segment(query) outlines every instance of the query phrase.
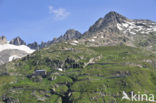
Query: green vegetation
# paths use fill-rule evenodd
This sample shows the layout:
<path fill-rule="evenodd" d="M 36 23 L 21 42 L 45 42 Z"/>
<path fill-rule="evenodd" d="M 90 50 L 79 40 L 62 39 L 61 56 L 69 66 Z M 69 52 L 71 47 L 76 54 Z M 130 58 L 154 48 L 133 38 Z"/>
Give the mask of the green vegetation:
<path fill-rule="evenodd" d="M 152 93 L 156 95 L 156 64 L 156 55 L 150 52 L 141 49 L 124 46 L 97 47 L 89 47 L 82 45 L 73 46 L 67 43 L 57 43 L 48 48 L 45 48 L 39 51 L 37 51 L 33 54 L 21 59 L 22 60 L 16 60 L 1 67 L 3 69 L 5 69 L 10 74 L 5 76 L 0 76 L 0 91 L 1 101 L 8 103 L 7 100 L 13 101 L 17 103 L 133 103 L 130 101 L 125 100 L 121 101 L 122 95 L 122 91 L 126 91 L 128 94 L 132 91 L 150 94 Z M 35 73 L 33 72 L 38 69 L 47 71 L 47 77 L 37 76 L 27 76 Z M 58 68 L 62 68 L 64 70 L 59 72 Z"/>

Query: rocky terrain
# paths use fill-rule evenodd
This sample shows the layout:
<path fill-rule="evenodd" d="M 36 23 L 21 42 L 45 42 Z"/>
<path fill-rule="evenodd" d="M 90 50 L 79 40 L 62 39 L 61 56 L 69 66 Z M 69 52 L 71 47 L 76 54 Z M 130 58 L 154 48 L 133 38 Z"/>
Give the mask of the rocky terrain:
<path fill-rule="evenodd" d="M 17 37 L 15 38 L 9 42 L 10 44 L 17 45 L 26 45 L 26 43 L 19 37 Z"/>
<path fill-rule="evenodd" d="M 156 95 L 156 81 L 155 83 L 156 75 L 156 56 L 155 52 L 156 27 L 156 23 L 152 21 L 148 20 L 132 20 L 125 17 L 115 12 L 109 12 L 104 18 L 100 18 L 95 24 L 90 27 L 88 31 L 83 34 L 77 31 L 72 29 L 67 31 L 64 35 L 51 41 L 41 43 L 40 45 L 36 42 L 27 45 L 31 48 L 37 50 L 34 52 L 24 57 L 0 66 L 0 102 L 9 103 L 136 103 L 141 101 L 136 101 L 122 100 L 122 92 L 125 91 L 129 95 L 131 91 L 143 93 Z M 14 48 L 12 52 L 8 51 L 3 47 L 4 50 L 0 55 L 4 55 L 6 57 L 11 59 L 9 52 L 13 55 L 18 52 Z M 22 46 L 23 42 L 19 42 L 19 38 L 15 40 L 16 47 Z M 7 43 L 6 37 L 1 37 L 2 43 Z M 144 101 L 144 100 L 140 103 L 150 103 L 150 101 Z M 11 46 L 12 44 L 6 44 Z"/>
<path fill-rule="evenodd" d="M 7 43 L 7 40 L 5 36 L 1 36 L 3 37 L 0 37 L 0 44 L 4 44 Z"/>
<path fill-rule="evenodd" d="M 155 22 L 148 20 L 132 20 L 125 17 L 115 12 L 110 12 L 103 18 L 101 18 L 92 26 L 90 28 L 87 32 L 85 32 L 82 38 L 84 38 L 79 42 L 82 42 L 97 46 L 101 45 L 106 46 L 111 46 L 119 44 L 123 44 L 128 46 L 137 47 L 142 47 L 148 49 L 155 50 L 155 46 L 156 30 L 156 22 Z"/>
<path fill-rule="evenodd" d="M 87 45 L 92 46 L 111 46 L 119 44 L 123 44 L 128 46 L 137 47 L 141 47 L 145 49 L 150 49 L 153 51 L 155 51 L 156 50 L 155 46 L 156 32 L 156 22 L 155 22 L 148 20 L 143 20 L 133 19 L 135 20 L 129 19 L 116 12 L 112 11 L 113 12 L 109 12 L 104 18 L 101 18 L 95 22 L 95 24 L 90 27 L 89 30 L 82 34 L 78 31 L 72 29 L 68 30 L 67 31 L 64 35 L 47 42 L 44 42 L 39 45 L 37 43 L 33 43 L 32 46 L 32 48 L 42 48 L 47 47 L 52 44 L 54 43 L 61 42 L 69 41 L 70 40 L 74 42 L 78 43 Z"/>
<path fill-rule="evenodd" d="M 27 45 L 32 49 L 35 49 L 36 50 L 44 48 L 49 46 L 54 43 L 63 42 L 70 40 L 76 40 L 81 38 L 82 34 L 78 31 L 73 29 L 68 29 L 70 30 L 67 30 L 65 34 L 57 38 L 54 38 L 53 40 L 46 42 L 42 42 L 41 44 L 37 44 L 37 42 L 35 42 Z"/>

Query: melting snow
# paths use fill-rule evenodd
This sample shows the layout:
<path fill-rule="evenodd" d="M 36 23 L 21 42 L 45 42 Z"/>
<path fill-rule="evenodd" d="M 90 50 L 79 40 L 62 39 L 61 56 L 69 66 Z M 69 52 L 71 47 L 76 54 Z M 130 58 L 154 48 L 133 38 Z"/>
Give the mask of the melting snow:
<path fill-rule="evenodd" d="M 156 27 L 154 27 L 153 30 L 156 31 Z"/>
<path fill-rule="evenodd" d="M 58 71 L 63 71 L 63 69 L 61 68 L 57 68 Z"/>
<path fill-rule="evenodd" d="M 94 42 L 96 40 L 92 39 L 90 40 Z"/>
<path fill-rule="evenodd" d="M 9 57 L 9 61 L 16 60 L 14 59 L 22 58 L 16 55 L 13 55 Z"/>
<path fill-rule="evenodd" d="M 127 28 L 129 25 L 128 23 L 123 23 L 122 25 Z"/>
<path fill-rule="evenodd" d="M 126 21 L 126 22 L 121 24 L 117 24 L 117 27 L 118 29 L 123 31 L 123 33 L 125 33 L 129 32 L 133 35 L 135 35 L 137 31 L 138 32 L 139 32 L 143 34 L 147 34 L 153 31 L 156 31 L 156 26 L 153 27 L 152 23 L 150 26 L 150 24 L 147 26 L 151 27 L 149 28 L 143 26 L 139 26 L 135 24 L 136 23 L 132 21 L 130 22 L 131 21 Z M 141 23 L 145 25 L 148 23 L 140 22 Z"/>
<path fill-rule="evenodd" d="M 120 24 L 117 24 L 117 26 L 119 30 L 124 30 L 122 29 Z"/>
<path fill-rule="evenodd" d="M 76 40 L 72 41 L 75 43 L 80 43 Z"/>
<path fill-rule="evenodd" d="M 71 45 L 75 45 L 76 46 L 78 44 L 74 43 L 70 43 Z"/>
<path fill-rule="evenodd" d="M 0 47 L 0 51 L 12 49 L 17 49 L 18 50 L 25 51 L 27 53 L 32 53 L 36 50 L 33 50 L 28 47 L 24 45 L 16 46 L 17 45 L 7 44 L 1 44 Z"/>

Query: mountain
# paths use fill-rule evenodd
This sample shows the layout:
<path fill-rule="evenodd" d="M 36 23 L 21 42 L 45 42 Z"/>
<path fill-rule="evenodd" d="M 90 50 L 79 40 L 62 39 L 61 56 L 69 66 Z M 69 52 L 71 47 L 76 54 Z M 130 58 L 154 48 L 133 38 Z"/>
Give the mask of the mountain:
<path fill-rule="evenodd" d="M 90 29 L 83 34 L 82 35 L 79 31 L 72 29 L 67 30 L 65 34 L 64 35 L 47 42 L 42 42 L 42 43 L 37 45 L 35 44 L 29 44 L 28 46 L 32 49 L 39 48 L 39 49 L 47 47 L 55 43 L 69 41 L 75 40 L 81 44 L 85 44 L 91 46 L 106 46 L 121 45 L 125 45 L 135 47 L 141 47 L 145 49 L 150 49 L 155 52 L 156 48 L 155 44 L 156 38 L 156 22 L 155 22 L 148 20 L 143 20 L 135 19 L 133 20 L 121 15 L 122 14 L 112 11 L 107 14 L 106 14 L 104 18 L 100 18 L 89 28 Z"/>
<path fill-rule="evenodd" d="M 20 37 L 17 37 L 10 41 L 9 43 L 13 45 L 10 46 L 25 46 L 30 48 L 34 50 L 40 50 L 40 49 L 48 47 L 53 44 L 67 41 L 71 42 L 71 44 L 75 45 L 80 44 L 84 44 L 90 46 L 110 46 L 121 45 L 125 45 L 133 47 L 140 47 L 145 49 L 149 49 L 153 51 L 156 51 L 156 22 L 155 22 L 148 20 L 142 20 L 134 19 L 136 20 L 129 19 L 126 17 L 116 12 L 112 11 L 107 14 L 106 14 L 104 18 L 101 18 L 96 21 L 95 24 L 90 27 L 88 31 L 87 31 L 83 34 L 82 35 L 79 31 L 72 29 L 67 30 L 65 34 L 64 35 L 47 42 L 43 42 L 40 44 L 36 43 L 38 42 L 31 43 L 27 45 L 26 44 Z M 7 42 L 8 42 L 5 36 L 1 36 L 3 37 L 0 37 L 0 43 L 3 44 L 7 44 L 8 46 Z"/>
<path fill-rule="evenodd" d="M 26 46 L 30 47 L 30 48 L 35 50 L 39 50 L 40 48 L 39 44 L 36 42 L 34 42 L 29 44 Z"/>
<path fill-rule="evenodd" d="M 109 46 L 113 45 L 122 44 L 129 46 L 138 47 L 143 47 L 143 48 L 155 50 L 156 31 L 156 22 L 155 22 L 148 20 L 140 20 L 134 19 L 136 20 L 129 19 L 115 12 L 109 12 L 104 18 L 100 18 L 94 25 L 90 27 L 88 31 L 83 34 L 82 39 L 80 42 L 87 43 L 88 41 L 89 45 L 94 45 L 96 46 L 100 45 Z"/>
<path fill-rule="evenodd" d="M 155 88 L 156 90 L 156 81 L 155 83 L 156 75 L 156 54 L 155 50 L 156 44 L 156 23 L 152 21 L 148 20 L 134 20 L 127 18 L 116 12 L 112 11 L 107 14 L 104 18 L 100 18 L 95 24 L 90 27 L 88 31 L 82 34 L 75 30 L 69 30 L 62 36 L 51 41 L 45 42 L 38 44 L 36 42 L 29 46 L 34 49 L 39 47 L 40 49 L 36 51 L 32 54 L 26 56 L 20 59 L 10 62 L 0 66 L 0 102 L 9 103 L 78 103 L 127 103 L 138 102 L 149 103 L 151 98 L 151 94 L 156 95 Z M 124 93 L 125 94 L 130 97 L 133 96 L 134 100 L 128 99 L 130 100 L 122 99 Z M 9 57 L 7 52 L 3 50 L 3 55 L 7 56 Z M 15 46 L 12 53 L 17 53 Z M 18 57 L 13 55 L 10 59 L 13 57 Z M 155 100 L 151 101 L 155 103 Z"/>
<path fill-rule="evenodd" d="M 100 103 L 132 103 L 128 100 L 124 100 L 121 102 L 122 96 L 122 92 L 125 91 L 129 96 L 132 90 L 135 93 L 146 93 L 155 94 L 155 85 L 156 72 L 154 72 L 156 68 L 155 61 L 156 63 L 156 54 L 139 48 L 135 48 L 126 46 L 111 46 L 107 47 L 103 46 L 95 47 L 89 47 L 86 45 L 73 45 L 67 42 L 68 43 L 60 43 L 52 44 L 50 47 L 39 50 L 34 53 L 19 60 L 11 62 L 0 67 L 0 83 L 4 85 L 0 85 L 0 93 L 1 99 L 4 103 L 8 103 L 10 101 L 16 103 L 20 103 L 22 100 L 22 103 L 40 103 L 38 102 L 47 103 L 90 103 L 94 102 Z"/>
<path fill-rule="evenodd" d="M 21 37 L 18 37 L 9 42 L 7 41 L 6 37 L 2 36 L 1 38 L 0 36 L 0 65 L 4 64 L 18 58 L 21 58 L 25 56 L 34 52 L 35 51 L 31 49 L 25 45 L 26 43 L 21 39 L 19 38 Z"/>
<path fill-rule="evenodd" d="M 36 43 L 38 42 L 31 43 L 27 45 L 28 47 L 35 50 L 39 50 L 43 48 L 45 48 L 51 45 L 52 43 L 53 45 L 53 40 L 51 41 L 45 42 L 41 42 L 41 44 Z"/>
<path fill-rule="evenodd" d="M 113 28 L 114 29 L 116 27 L 117 23 L 124 23 L 124 22 L 129 20 L 125 17 L 121 15 L 116 12 L 112 11 L 113 12 L 110 12 L 107 14 L 106 15 L 104 18 L 101 18 L 97 21 L 96 22 L 93 26 L 91 26 L 88 32 L 91 33 L 104 29 L 109 28 L 109 29 Z"/>
<path fill-rule="evenodd" d="M 10 41 L 10 44 L 17 45 L 25 45 L 27 44 L 23 41 L 25 40 L 23 40 L 19 37 L 17 37 Z"/>
<path fill-rule="evenodd" d="M 79 31 L 73 29 L 69 29 L 69 31 L 68 29 L 64 35 L 59 37 L 60 38 L 54 39 L 53 43 L 54 41 L 56 43 L 57 42 L 61 42 L 65 41 L 70 40 L 80 39 L 82 35 Z"/>
<path fill-rule="evenodd" d="M 42 42 L 41 44 L 37 44 L 37 42 L 36 42 L 26 45 L 32 49 L 39 50 L 37 49 L 41 49 L 49 46 L 52 44 L 60 42 L 64 42 L 70 40 L 76 40 L 81 38 L 82 34 L 78 31 L 73 29 L 69 29 L 69 31 L 68 29 L 64 35 L 57 38 L 54 38 L 53 40 L 46 42 Z"/>

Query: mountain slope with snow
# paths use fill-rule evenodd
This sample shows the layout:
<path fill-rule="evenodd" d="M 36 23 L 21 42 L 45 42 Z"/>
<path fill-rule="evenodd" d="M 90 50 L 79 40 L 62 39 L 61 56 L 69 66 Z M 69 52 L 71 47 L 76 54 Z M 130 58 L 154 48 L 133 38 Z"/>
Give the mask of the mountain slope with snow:
<path fill-rule="evenodd" d="M 26 45 L 22 45 L 8 44 L 10 43 L 5 41 L 8 41 L 6 39 L 4 36 L 0 38 L 5 38 L 5 39 L 1 39 L 0 42 L 1 40 L 0 47 L 0 65 L 4 64 L 13 60 L 24 57 L 25 56 L 34 52 L 36 50 L 31 49 L 27 46 Z"/>
<path fill-rule="evenodd" d="M 3 44 L 1 45 L 0 46 L 0 52 L 4 50 L 14 50 L 14 49 L 23 51 L 27 53 L 33 53 L 35 51 L 33 50 L 28 47 L 24 45 L 16 46 L 17 45 L 7 44 Z"/>
<path fill-rule="evenodd" d="M 105 15 L 105 17 L 97 20 L 94 25 L 91 26 L 87 32 L 85 32 L 79 40 L 79 44 L 84 44 L 90 46 L 110 46 L 121 45 L 125 45 L 133 47 L 140 47 L 145 49 L 149 49 L 153 51 L 156 51 L 156 22 L 148 20 L 136 19 L 130 19 L 116 12 L 112 11 Z"/>

